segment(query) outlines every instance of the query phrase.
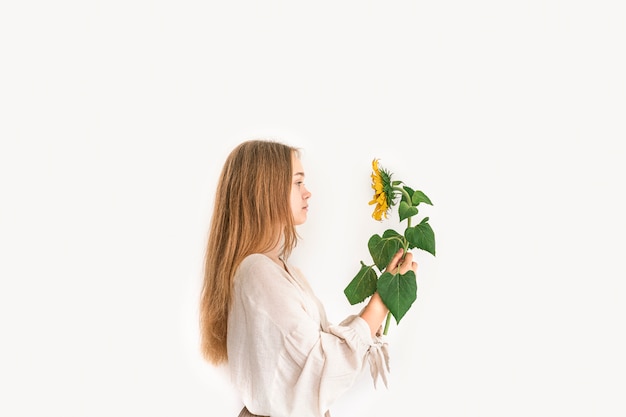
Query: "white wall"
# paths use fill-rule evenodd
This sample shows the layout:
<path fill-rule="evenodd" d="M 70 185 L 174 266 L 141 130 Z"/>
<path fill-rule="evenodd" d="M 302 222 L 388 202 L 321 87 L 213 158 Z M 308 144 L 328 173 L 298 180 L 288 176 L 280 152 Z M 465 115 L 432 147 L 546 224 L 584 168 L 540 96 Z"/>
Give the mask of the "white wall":
<path fill-rule="evenodd" d="M 392 374 L 389 388 L 374 389 L 366 375 L 334 408 L 334 416 L 381 416 L 391 408 L 422 416 L 623 416 L 626 385 L 624 222 L 626 74 L 624 14 L 617 1 L 441 2 L 162 2 L 122 1 L 4 2 L 0 7 L 0 333 L 0 416 L 235 416 L 241 405 L 222 371 L 203 364 L 196 350 L 195 312 L 205 238 L 217 175 L 226 154 L 242 139 L 269 136 L 303 148 L 307 182 L 313 193 L 308 223 L 301 227 L 302 240 L 293 258 L 307 274 L 334 322 L 355 311 L 341 293 L 366 255 L 367 237 L 395 223 L 378 224 L 370 218 L 369 164 L 375 156 L 399 178 L 427 193 L 436 205 L 424 209 L 436 233 L 438 256 L 415 253 L 420 264 L 418 300 L 399 326 L 391 326 Z"/>

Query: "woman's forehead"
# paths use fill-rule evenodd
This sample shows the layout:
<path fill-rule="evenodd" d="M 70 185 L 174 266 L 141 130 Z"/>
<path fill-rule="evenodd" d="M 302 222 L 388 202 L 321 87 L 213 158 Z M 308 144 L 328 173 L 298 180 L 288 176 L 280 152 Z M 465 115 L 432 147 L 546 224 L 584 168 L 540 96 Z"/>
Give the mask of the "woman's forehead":
<path fill-rule="evenodd" d="M 304 171 L 302 163 L 300 159 L 294 154 L 292 157 L 292 170 L 294 174 L 294 176 L 298 175 L 305 176 Z"/>

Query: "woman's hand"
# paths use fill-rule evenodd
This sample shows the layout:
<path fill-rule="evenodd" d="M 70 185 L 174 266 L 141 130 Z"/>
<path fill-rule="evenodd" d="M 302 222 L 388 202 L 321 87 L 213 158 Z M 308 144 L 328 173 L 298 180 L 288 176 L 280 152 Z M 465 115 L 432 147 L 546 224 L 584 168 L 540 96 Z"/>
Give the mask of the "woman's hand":
<path fill-rule="evenodd" d="M 398 273 L 401 275 L 403 275 L 411 269 L 415 274 L 417 271 L 417 263 L 413 261 L 413 255 L 411 252 L 407 252 L 403 259 L 404 250 L 401 248 L 394 256 L 387 266 L 386 271 L 393 274 Z"/>

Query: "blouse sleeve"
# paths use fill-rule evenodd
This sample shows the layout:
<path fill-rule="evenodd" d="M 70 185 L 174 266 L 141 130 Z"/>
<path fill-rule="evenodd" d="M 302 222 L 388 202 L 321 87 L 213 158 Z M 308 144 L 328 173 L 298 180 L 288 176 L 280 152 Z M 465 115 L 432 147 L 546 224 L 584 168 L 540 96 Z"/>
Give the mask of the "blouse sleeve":
<path fill-rule="evenodd" d="M 386 344 L 378 337 L 372 338 L 368 324 L 360 316 L 350 316 L 338 325 L 322 326 L 316 300 L 309 296 L 299 285 L 271 262 L 243 262 L 235 280 L 233 301 L 228 324 L 228 353 L 232 379 L 242 396 L 243 402 L 253 414 L 281 417 L 293 416 L 306 417 L 321 417 L 330 407 L 333 402 L 353 385 L 365 365 L 369 364 L 374 382 L 381 376 L 386 384 L 386 373 L 388 369 L 388 357 Z"/>

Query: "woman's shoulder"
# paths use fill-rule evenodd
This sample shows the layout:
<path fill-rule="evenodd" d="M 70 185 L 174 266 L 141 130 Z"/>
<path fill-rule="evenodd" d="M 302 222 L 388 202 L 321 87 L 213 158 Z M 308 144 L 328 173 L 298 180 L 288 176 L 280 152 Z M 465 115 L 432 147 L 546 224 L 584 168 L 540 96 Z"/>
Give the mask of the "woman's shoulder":
<path fill-rule="evenodd" d="M 270 258 L 263 254 L 259 253 L 255 253 L 247 256 L 240 262 L 239 270 L 243 270 L 261 268 L 268 268 L 274 266 L 273 262 Z"/>
<path fill-rule="evenodd" d="M 256 281 L 262 281 L 264 277 L 275 276 L 280 270 L 274 262 L 268 256 L 258 253 L 247 255 L 244 259 L 243 259 L 238 268 L 235 275 L 237 281 L 247 281 L 253 279 Z"/>
<path fill-rule="evenodd" d="M 234 285 L 236 293 L 254 294 L 256 298 L 265 293 L 270 289 L 272 293 L 290 297 L 295 289 L 295 282 L 287 272 L 268 257 L 262 254 L 251 254 L 243 259 L 235 274 L 234 281 Z"/>

